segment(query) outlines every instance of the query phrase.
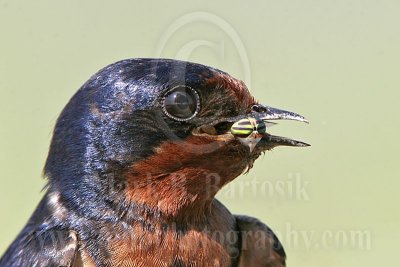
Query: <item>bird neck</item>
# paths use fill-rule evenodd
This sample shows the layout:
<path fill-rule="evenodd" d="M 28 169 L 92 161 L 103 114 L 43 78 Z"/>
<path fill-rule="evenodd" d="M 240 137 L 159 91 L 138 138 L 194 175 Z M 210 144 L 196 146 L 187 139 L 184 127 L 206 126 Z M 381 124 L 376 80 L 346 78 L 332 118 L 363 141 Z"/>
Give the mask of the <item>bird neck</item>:
<path fill-rule="evenodd" d="M 139 176 L 128 180 L 132 182 L 130 182 L 126 191 L 126 200 L 136 206 L 146 206 L 142 211 L 148 211 L 152 214 L 157 214 L 158 219 L 162 219 L 167 222 L 172 221 L 177 222 L 194 223 L 198 223 L 205 220 L 211 211 L 211 205 L 216 194 L 224 183 L 220 177 L 203 169 L 189 167 L 167 174 L 155 174 L 147 173 L 145 177 Z"/>
<path fill-rule="evenodd" d="M 183 142 L 166 142 L 160 145 L 153 155 L 142 160 L 134 163 L 124 172 L 123 177 L 127 183 L 124 191 L 126 200 L 135 205 L 144 205 L 166 217 L 176 221 L 182 220 L 188 222 L 192 221 L 205 220 L 210 211 L 210 206 L 219 190 L 226 184 L 241 174 L 249 165 L 249 161 L 242 158 L 246 153 L 227 145 L 225 141 L 218 142 L 201 137 L 194 137 Z"/>

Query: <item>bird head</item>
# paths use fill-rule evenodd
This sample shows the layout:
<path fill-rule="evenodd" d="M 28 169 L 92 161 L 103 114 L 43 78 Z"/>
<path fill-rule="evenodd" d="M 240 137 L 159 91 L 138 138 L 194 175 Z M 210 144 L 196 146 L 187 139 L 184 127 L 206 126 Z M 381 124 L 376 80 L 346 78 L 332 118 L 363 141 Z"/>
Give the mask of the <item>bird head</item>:
<path fill-rule="evenodd" d="M 274 120 L 283 119 L 306 121 L 303 117 L 297 114 L 262 105 L 253 98 L 244 83 L 217 69 L 189 62 L 163 59 L 130 59 L 115 63 L 101 70 L 85 83 L 65 107 L 57 121 L 44 173 L 48 177 L 50 190 L 56 190 L 70 207 L 93 217 L 136 216 L 145 210 L 168 218 L 199 216 L 204 213 L 217 191 L 224 185 L 252 167 L 254 161 L 264 152 L 276 146 L 307 146 L 306 143 L 272 135 L 268 131 Z"/>

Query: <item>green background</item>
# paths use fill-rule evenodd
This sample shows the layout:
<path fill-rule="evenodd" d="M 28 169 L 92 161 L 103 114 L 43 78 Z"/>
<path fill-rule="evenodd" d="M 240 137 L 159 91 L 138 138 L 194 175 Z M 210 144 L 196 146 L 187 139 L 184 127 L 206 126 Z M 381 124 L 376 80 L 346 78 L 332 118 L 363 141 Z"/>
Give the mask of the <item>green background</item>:
<path fill-rule="evenodd" d="M 0 168 L 0 255 L 4 251 L 26 222 L 41 197 L 40 191 L 44 184 L 41 174 L 55 121 L 62 108 L 77 89 L 98 69 L 120 59 L 136 57 L 164 57 L 185 59 L 217 67 L 247 82 L 252 92 L 262 103 L 302 113 L 312 122 L 308 125 L 294 122 L 284 122 L 270 130 L 275 134 L 294 137 L 312 144 L 310 148 L 277 148 L 257 161 L 253 170 L 224 189 L 218 197 L 234 212 L 252 215 L 268 223 L 279 235 L 286 248 L 289 266 L 398 266 L 398 260 L 393 259 L 397 253 L 400 239 L 399 192 L 399 118 L 398 103 L 400 95 L 400 1 L 343 0 L 267 1 L 202 1 L 196 4 L 185 1 L 148 1 L 144 4 L 132 1 L 0 1 Z"/>

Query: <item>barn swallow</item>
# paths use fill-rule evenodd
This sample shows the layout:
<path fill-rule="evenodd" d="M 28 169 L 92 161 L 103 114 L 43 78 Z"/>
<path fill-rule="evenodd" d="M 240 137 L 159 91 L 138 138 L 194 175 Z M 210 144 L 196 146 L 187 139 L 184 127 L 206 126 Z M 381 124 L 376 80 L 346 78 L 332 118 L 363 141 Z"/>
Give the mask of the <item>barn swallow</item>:
<path fill-rule="evenodd" d="M 193 266 L 285 266 L 285 253 L 281 244 L 269 227 L 255 218 L 233 215 L 215 198 L 216 193 L 225 185 L 252 167 L 255 160 L 264 152 L 278 146 L 290 146 L 305 147 L 306 143 L 273 135 L 268 132 L 273 120 L 287 119 L 307 122 L 305 118 L 297 114 L 263 105 L 255 100 L 243 82 L 220 70 L 195 63 L 166 59 L 128 59 L 109 65 L 90 78 L 77 92 L 63 110 L 56 123 L 44 171 L 47 182 L 44 196 L 25 227 L 0 260 L 0 267 L 33 266 L 162 266 L 174 267 Z"/>

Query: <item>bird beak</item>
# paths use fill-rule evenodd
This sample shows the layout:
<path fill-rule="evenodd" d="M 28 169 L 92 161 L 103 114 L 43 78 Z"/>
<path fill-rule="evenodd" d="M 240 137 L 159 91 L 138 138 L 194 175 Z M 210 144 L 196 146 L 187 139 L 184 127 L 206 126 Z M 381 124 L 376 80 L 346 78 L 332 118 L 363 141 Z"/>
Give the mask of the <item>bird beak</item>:
<path fill-rule="evenodd" d="M 249 143 L 250 152 L 256 148 L 263 151 L 270 149 L 277 146 L 286 146 L 305 147 L 310 145 L 304 142 L 299 141 L 284 137 L 278 136 L 273 135 L 268 133 L 268 128 L 276 123 L 270 121 L 279 120 L 294 120 L 303 122 L 308 123 L 308 121 L 302 116 L 296 113 L 267 106 L 261 105 L 255 105 L 252 112 L 248 116 L 253 118 L 260 122 L 265 124 L 267 130 L 263 133 L 258 134 L 257 138 L 253 139 L 253 141 Z M 256 142 L 256 144 L 253 143 Z"/>
<path fill-rule="evenodd" d="M 210 124 L 210 123 L 203 122 L 192 132 L 196 135 L 200 135 L 205 134 L 209 136 L 226 136 L 227 133 L 231 138 L 232 135 L 244 145 L 249 148 L 250 152 L 257 151 L 265 151 L 277 146 L 286 146 L 305 147 L 310 145 L 307 143 L 284 137 L 276 136 L 268 133 L 269 128 L 277 124 L 274 120 L 295 120 L 307 123 L 309 122 L 302 116 L 293 112 L 283 110 L 262 105 L 254 105 L 250 113 L 224 119 Z"/>
<path fill-rule="evenodd" d="M 266 106 L 262 105 L 255 105 L 253 108 L 253 114 L 254 114 L 260 119 L 265 120 L 263 121 L 274 120 L 294 120 L 303 122 L 308 123 L 308 121 L 302 116 L 296 113 L 279 109 Z"/>

